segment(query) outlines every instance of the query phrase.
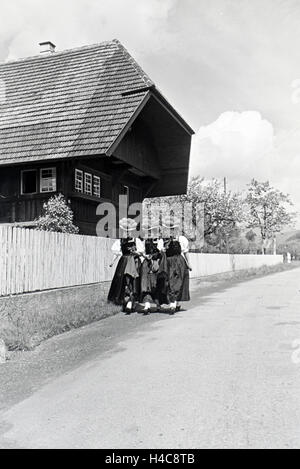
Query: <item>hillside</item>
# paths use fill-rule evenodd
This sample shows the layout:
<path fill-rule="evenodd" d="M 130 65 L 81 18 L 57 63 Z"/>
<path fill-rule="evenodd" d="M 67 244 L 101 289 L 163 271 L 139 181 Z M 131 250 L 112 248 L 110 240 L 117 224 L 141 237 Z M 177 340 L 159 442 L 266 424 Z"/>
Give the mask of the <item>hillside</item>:
<path fill-rule="evenodd" d="M 300 230 L 294 230 L 289 230 L 285 232 L 281 233 L 277 235 L 277 244 L 283 244 L 292 241 L 299 241 L 300 243 Z"/>

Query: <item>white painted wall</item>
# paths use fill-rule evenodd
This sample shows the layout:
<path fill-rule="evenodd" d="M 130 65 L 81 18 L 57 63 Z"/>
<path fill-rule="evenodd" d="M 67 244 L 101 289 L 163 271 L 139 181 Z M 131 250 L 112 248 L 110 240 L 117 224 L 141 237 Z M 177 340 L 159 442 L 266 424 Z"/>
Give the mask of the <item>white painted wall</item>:
<path fill-rule="evenodd" d="M 255 255 L 241 254 L 237 255 L 229 254 L 211 254 L 189 253 L 192 269 L 193 269 L 190 275 L 191 278 L 195 278 L 199 277 L 245 269 L 262 267 L 263 265 L 270 266 L 275 265 L 283 262 L 283 255 Z"/>

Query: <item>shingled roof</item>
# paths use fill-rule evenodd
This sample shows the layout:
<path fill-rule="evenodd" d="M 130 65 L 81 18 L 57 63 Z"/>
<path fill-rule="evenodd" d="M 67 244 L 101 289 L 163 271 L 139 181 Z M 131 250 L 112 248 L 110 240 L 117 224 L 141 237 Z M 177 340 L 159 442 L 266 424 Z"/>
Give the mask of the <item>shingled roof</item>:
<path fill-rule="evenodd" d="M 109 155 L 111 149 L 128 124 L 150 93 L 158 93 L 153 82 L 142 70 L 118 40 L 112 41 L 51 54 L 46 56 L 42 55 L 0 64 L 0 78 L 5 85 L 6 99 L 0 101 L 0 165 L 32 161 L 105 154 Z M 172 110 L 188 131 L 193 132 L 172 107 Z"/>

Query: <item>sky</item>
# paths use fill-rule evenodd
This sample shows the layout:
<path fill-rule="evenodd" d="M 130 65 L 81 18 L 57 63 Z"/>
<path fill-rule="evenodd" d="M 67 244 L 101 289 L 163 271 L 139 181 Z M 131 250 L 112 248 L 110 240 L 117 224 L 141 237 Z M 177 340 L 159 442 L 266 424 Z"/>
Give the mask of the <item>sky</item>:
<path fill-rule="evenodd" d="M 56 0 L 44 3 L 40 0 L 12 0 L 0 3 L 0 61 L 39 54 L 38 42 L 50 40 L 61 50 L 118 38 L 121 41 L 172 104 L 195 130 L 192 148 L 190 174 L 206 177 L 226 178 L 229 189 L 243 189 L 253 177 L 262 181 L 268 180 L 285 193 L 289 193 L 295 205 L 294 210 L 300 210 L 300 0 Z"/>

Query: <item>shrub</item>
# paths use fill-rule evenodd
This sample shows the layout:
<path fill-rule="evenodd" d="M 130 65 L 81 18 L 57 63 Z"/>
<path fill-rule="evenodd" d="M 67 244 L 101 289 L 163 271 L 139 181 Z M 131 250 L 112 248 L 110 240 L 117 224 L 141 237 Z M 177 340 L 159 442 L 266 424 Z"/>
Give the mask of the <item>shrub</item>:
<path fill-rule="evenodd" d="M 78 233 L 79 229 L 73 224 L 73 220 L 74 216 L 72 210 L 67 204 L 63 195 L 59 194 L 52 197 L 43 205 L 43 214 L 37 220 L 37 229 L 39 230 L 74 234 Z"/>

